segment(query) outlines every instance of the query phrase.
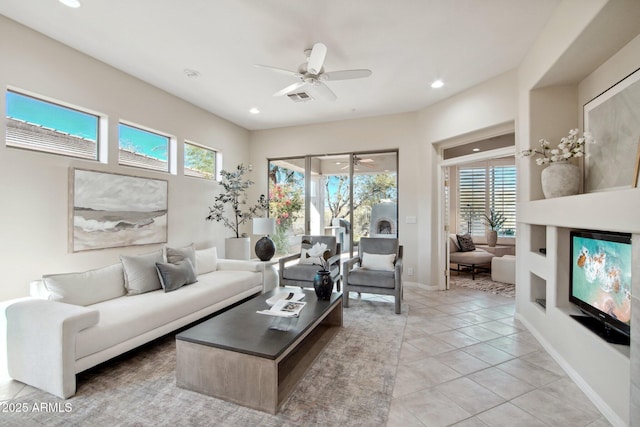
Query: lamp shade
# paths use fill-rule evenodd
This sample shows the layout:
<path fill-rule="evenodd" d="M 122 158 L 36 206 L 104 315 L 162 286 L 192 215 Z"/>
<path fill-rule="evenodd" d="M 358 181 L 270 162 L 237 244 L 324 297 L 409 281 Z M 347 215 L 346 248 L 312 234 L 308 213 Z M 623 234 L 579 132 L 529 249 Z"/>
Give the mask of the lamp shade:
<path fill-rule="evenodd" d="M 275 233 L 275 220 L 271 218 L 253 218 L 253 234 L 258 235 L 267 235 Z"/>

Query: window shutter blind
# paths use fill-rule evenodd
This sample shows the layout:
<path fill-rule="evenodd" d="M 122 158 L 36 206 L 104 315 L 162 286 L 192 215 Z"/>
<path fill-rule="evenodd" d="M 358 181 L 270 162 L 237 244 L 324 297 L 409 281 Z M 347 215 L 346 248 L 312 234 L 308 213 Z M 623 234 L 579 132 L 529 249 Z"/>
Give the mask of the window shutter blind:
<path fill-rule="evenodd" d="M 459 170 L 459 190 L 458 194 L 459 202 L 459 232 L 480 235 L 484 235 L 484 226 L 482 222 L 482 216 L 486 210 L 486 202 L 487 194 L 486 187 L 487 181 L 486 167 L 461 167 Z"/>
<path fill-rule="evenodd" d="M 516 220 L 516 169 L 515 165 L 504 164 L 504 160 L 499 161 L 491 161 L 458 167 L 458 232 L 481 236 L 485 234 L 486 228 L 484 221 L 484 214 L 489 215 L 491 209 L 504 214 L 506 220 L 501 229 L 499 235 L 515 236 Z"/>

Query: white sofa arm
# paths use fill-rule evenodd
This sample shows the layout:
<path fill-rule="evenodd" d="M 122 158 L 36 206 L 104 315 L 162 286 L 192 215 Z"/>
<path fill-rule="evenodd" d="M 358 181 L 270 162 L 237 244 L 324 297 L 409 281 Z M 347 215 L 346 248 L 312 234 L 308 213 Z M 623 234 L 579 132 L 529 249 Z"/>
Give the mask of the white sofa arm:
<path fill-rule="evenodd" d="M 217 270 L 232 270 L 245 271 L 260 272 L 264 272 L 264 263 L 257 261 L 244 260 L 224 259 L 217 259 Z"/>
<path fill-rule="evenodd" d="M 7 364 L 10 377 L 63 398 L 74 396 L 76 390 L 75 359 L 76 336 L 79 331 L 97 324 L 99 319 L 99 312 L 95 309 L 47 300 L 31 299 L 10 304 L 5 310 L 7 322 Z"/>

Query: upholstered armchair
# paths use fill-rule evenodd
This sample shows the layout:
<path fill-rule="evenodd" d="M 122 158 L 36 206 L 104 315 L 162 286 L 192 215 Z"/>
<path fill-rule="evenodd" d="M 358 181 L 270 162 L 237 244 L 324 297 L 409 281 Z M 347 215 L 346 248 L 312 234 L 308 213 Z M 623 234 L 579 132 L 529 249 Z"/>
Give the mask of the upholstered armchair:
<path fill-rule="evenodd" d="M 399 245 L 398 239 L 392 238 L 366 238 L 362 237 L 358 247 L 358 255 L 343 263 L 343 284 L 344 288 L 343 299 L 343 306 L 348 308 L 349 298 L 349 292 L 368 293 L 387 295 L 393 295 L 395 300 L 395 314 L 401 314 L 402 286 L 402 266 L 403 246 Z"/>
<path fill-rule="evenodd" d="M 310 263 L 313 261 L 301 259 L 301 253 L 293 254 L 279 259 L 279 280 L 280 286 L 290 286 L 309 287 L 313 288 L 313 281 L 316 274 L 322 267 L 318 264 Z M 304 252 L 304 241 L 313 246 L 317 243 L 322 243 L 326 244 L 330 254 L 328 262 L 332 280 L 336 283 L 336 288 L 339 293 L 341 288 L 340 261 L 341 248 L 335 236 L 308 236 L 302 236 L 303 248 Z M 298 263 L 290 263 L 297 259 Z"/>

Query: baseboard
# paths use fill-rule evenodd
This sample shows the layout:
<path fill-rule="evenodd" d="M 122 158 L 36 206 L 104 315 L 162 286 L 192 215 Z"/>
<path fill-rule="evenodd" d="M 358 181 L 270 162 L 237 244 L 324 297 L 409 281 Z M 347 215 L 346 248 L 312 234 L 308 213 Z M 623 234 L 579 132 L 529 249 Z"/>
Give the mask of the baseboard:
<path fill-rule="evenodd" d="M 565 372 L 584 393 L 609 422 L 615 427 L 627 427 L 628 425 L 600 396 L 582 377 L 553 347 L 521 314 L 516 313 L 515 318 L 521 322 L 538 341 L 547 352 L 560 366 Z"/>

